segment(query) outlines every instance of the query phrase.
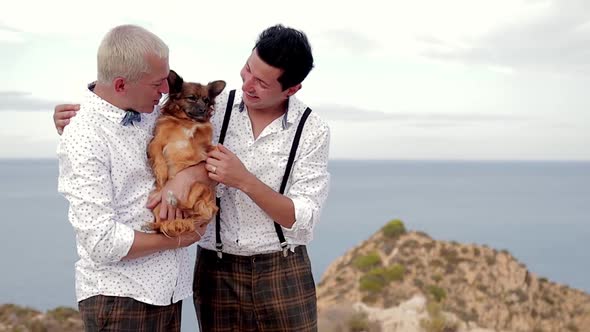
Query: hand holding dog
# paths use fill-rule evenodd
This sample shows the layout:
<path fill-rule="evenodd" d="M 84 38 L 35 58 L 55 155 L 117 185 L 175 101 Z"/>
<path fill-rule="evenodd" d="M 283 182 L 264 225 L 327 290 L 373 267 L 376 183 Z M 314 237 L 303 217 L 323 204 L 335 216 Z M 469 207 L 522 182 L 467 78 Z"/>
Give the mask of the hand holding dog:
<path fill-rule="evenodd" d="M 162 193 L 166 193 L 170 190 L 178 201 L 187 201 L 191 186 L 196 182 L 208 183 L 212 186 L 214 184 L 209 178 L 203 163 L 185 169 L 177 173 L 175 177 L 167 182 L 160 192 L 150 194 L 148 201 L 147 207 L 153 209 L 157 204 L 161 202 L 160 214 L 160 218 L 165 220 L 170 219 L 180 219 L 186 217 L 182 215 L 181 210 L 169 204 L 164 195 L 164 199 L 162 199 Z"/>
<path fill-rule="evenodd" d="M 236 188 L 244 191 L 245 186 L 253 180 L 254 176 L 253 174 L 249 172 L 239 158 L 231 151 L 221 144 L 218 144 L 217 147 L 208 153 L 208 157 L 206 161 L 206 168 L 209 172 L 208 175 L 211 180 L 221 183 L 227 186 Z"/>

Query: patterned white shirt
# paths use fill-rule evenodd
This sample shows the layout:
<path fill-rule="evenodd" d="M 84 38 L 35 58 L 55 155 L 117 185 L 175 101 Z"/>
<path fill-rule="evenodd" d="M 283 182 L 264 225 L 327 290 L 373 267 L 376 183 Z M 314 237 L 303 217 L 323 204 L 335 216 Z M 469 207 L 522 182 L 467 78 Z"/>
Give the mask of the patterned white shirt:
<path fill-rule="evenodd" d="M 148 163 L 146 152 L 159 111 L 141 115 L 142 121 L 126 126 L 121 125 L 125 111 L 110 104 L 93 93 L 88 91 L 78 113 L 65 129 L 58 146 L 59 171 L 58 190 L 69 200 L 69 219 L 75 231 L 79 259 L 75 265 L 76 295 L 78 301 L 97 295 L 130 297 L 142 302 L 155 305 L 169 305 L 192 295 L 192 269 L 188 248 L 162 251 L 136 259 L 121 260 L 128 252 L 134 240 L 134 230 L 141 231 L 144 224 L 153 221 L 152 212 L 145 207 L 149 193 L 154 187 L 154 178 Z"/>
<path fill-rule="evenodd" d="M 283 228 L 284 235 L 291 249 L 298 245 L 306 245 L 312 240 L 314 227 L 319 220 L 322 207 L 327 197 L 329 184 L 329 174 L 327 169 L 330 133 L 328 125 L 313 111 L 308 118 L 303 131 L 290 178 L 285 189 L 285 195 L 293 200 L 295 211 L 295 222 L 291 229 Z M 250 172 L 263 182 L 278 192 L 286 166 L 294 135 L 306 105 L 293 96 L 290 100 L 287 112 L 267 126 L 255 141 L 246 106 L 241 108 L 242 92 L 238 90 L 235 97 L 230 121 L 225 138 L 224 145 L 236 155 Z M 275 230 L 273 220 L 244 193 L 236 189 L 219 185 L 216 193 L 221 200 L 221 237 L 224 253 L 246 256 L 280 251 L 280 242 Z M 215 112 L 212 118 L 214 129 L 214 143 L 218 142 L 221 128 L 228 100 L 228 93 L 226 92 L 216 98 Z M 215 222 L 212 222 L 199 243 L 201 247 L 215 251 Z"/>

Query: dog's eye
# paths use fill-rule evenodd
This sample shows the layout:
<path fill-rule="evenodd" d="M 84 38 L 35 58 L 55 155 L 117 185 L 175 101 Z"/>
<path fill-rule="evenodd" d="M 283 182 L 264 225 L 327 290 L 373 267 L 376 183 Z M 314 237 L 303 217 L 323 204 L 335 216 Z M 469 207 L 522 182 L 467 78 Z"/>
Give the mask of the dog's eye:
<path fill-rule="evenodd" d="M 190 95 L 185 98 L 193 102 L 197 100 L 196 96 L 192 95 Z"/>
<path fill-rule="evenodd" d="M 206 104 L 209 104 L 210 100 L 208 97 L 204 97 L 203 100 Z"/>

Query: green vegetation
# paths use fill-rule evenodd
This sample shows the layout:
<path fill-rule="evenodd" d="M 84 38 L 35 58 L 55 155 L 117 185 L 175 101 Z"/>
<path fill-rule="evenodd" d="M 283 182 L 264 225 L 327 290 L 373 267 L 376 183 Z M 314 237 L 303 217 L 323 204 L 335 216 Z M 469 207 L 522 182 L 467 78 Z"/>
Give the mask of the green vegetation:
<path fill-rule="evenodd" d="M 442 260 L 436 258 L 430 261 L 430 266 L 435 267 L 440 267 L 444 266 L 444 264 Z"/>
<path fill-rule="evenodd" d="M 458 252 L 456 249 L 450 248 L 441 248 L 440 252 L 440 256 L 445 259 L 448 263 L 452 264 L 456 264 L 460 261 Z"/>
<path fill-rule="evenodd" d="M 348 327 L 350 332 L 359 332 L 368 331 L 369 327 L 369 323 L 368 318 L 366 313 L 362 312 L 355 312 L 348 320 Z"/>
<path fill-rule="evenodd" d="M 436 300 L 434 301 L 440 302 L 446 298 L 446 291 L 442 288 L 435 285 L 429 285 L 427 288 L 428 293 Z"/>
<path fill-rule="evenodd" d="M 434 248 L 436 244 L 435 241 L 429 241 L 431 242 L 427 242 L 423 243 L 423 248 L 428 252 L 429 252 Z"/>
<path fill-rule="evenodd" d="M 473 251 L 474 256 L 479 257 L 481 253 L 481 250 L 479 248 L 475 247 L 474 246 Z"/>
<path fill-rule="evenodd" d="M 569 323 L 566 325 L 566 329 L 571 332 L 579 332 L 579 328 L 573 323 Z"/>
<path fill-rule="evenodd" d="M 386 237 L 391 238 L 396 238 L 400 236 L 401 235 L 406 233 L 405 225 L 402 221 L 398 219 L 394 219 L 387 223 L 383 228 L 383 232 Z"/>
<path fill-rule="evenodd" d="M 424 287 L 424 281 L 418 278 L 416 278 L 413 280 L 413 284 L 417 287 L 421 289 Z"/>
<path fill-rule="evenodd" d="M 419 242 L 417 240 L 411 239 L 406 241 L 405 241 L 399 245 L 400 249 L 407 248 L 414 249 L 418 247 L 419 246 Z"/>
<path fill-rule="evenodd" d="M 361 291 L 365 291 L 373 294 L 379 292 L 392 281 L 402 281 L 405 273 L 405 267 L 398 264 L 396 264 L 388 268 L 375 268 L 370 271 L 366 274 L 361 277 L 359 287 Z"/>
<path fill-rule="evenodd" d="M 371 269 L 381 265 L 381 259 L 378 253 L 376 252 L 372 252 L 364 256 L 359 256 L 355 258 L 353 262 L 353 266 L 354 266 L 358 269 L 365 272 L 371 270 Z"/>
<path fill-rule="evenodd" d="M 80 314 L 75 309 L 64 307 L 58 307 L 52 310 L 48 310 L 45 314 L 33 309 L 12 304 L 0 305 L 0 331 L 28 331 L 33 332 L 62 331 L 66 332 L 73 331 L 80 331 L 82 328 L 82 323 L 80 319 Z"/>
<path fill-rule="evenodd" d="M 438 283 L 439 282 L 442 280 L 442 276 L 439 274 L 435 274 L 433 275 L 432 275 L 431 279 L 436 282 Z"/>
<path fill-rule="evenodd" d="M 427 311 L 429 315 L 429 319 L 422 319 L 420 322 L 421 327 L 427 332 L 454 332 L 458 330 L 458 324 L 448 321 L 442 312 L 442 308 L 440 303 L 436 302 L 429 302 L 427 305 Z"/>
<path fill-rule="evenodd" d="M 47 311 L 47 315 L 52 317 L 56 319 L 57 321 L 62 322 L 66 321 L 67 320 L 72 317 L 79 318 L 79 312 L 72 308 L 66 307 L 57 307 L 57 308 Z"/>
<path fill-rule="evenodd" d="M 40 312 L 30 308 L 22 307 L 12 304 L 7 304 L 3 305 L 0 305 L 0 321 L 5 321 L 12 316 L 18 318 L 16 319 L 21 319 L 30 318 L 40 314 Z"/>

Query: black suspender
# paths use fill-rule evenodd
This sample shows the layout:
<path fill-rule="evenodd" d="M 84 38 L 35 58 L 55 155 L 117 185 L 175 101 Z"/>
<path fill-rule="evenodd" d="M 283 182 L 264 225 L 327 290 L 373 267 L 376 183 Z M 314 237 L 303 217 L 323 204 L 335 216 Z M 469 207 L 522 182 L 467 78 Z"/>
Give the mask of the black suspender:
<path fill-rule="evenodd" d="M 297 129 L 291 148 L 288 160 L 282 182 L 279 190 L 280 194 L 284 194 L 284 192 L 288 179 L 290 175 L 293 164 L 303 128 L 308 116 L 311 112 L 311 108 L 306 108 L 298 125 Z M 274 222 L 275 229 L 279 239 L 281 247 L 283 251 L 284 256 L 286 257 L 288 252 L 288 245 L 285 238 L 281 227 L 278 223 Z"/>
<path fill-rule="evenodd" d="M 298 126 L 294 137 L 285 171 L 280 188 L 279 193 L 283 195 L 290 175 L 300 140 L 303 128 L 308 117 L 311 112 L 311 108 L 307 108 L 303 114 Z M 230 90 L 228 101 L 221 130 L 220 132 L 219 143 L 223 144 L 231 114 L 235 95 L 235 90 Z M 220 204 L 220 197 L 215 200 L 219 209 L 216 216 L 216 249 L 218 258 L 222 258 L 223 243 L 221 242 L 220 227 L 220 213 L 221 209 Z M 275 229 L 280 242 L 281 248 L 285 257 L 288 253 L 288 244 L 285 238 L 280 224 L 274 222 Z"/>
<path fill-rule="evenodd" d="M 218 142 L 219 144 L 223 144 L 224 140 L 227 130 L 233 106 L 235 95 L 236 90 L 231 90 L 229 94 L 226 109 L 222 126 Z M 218 210 L 216 216 L 216 248 L 218 257 L 221 258 L 222 254 L 223 245 L 221 241 L 220 230 L 220 212 L 221 214 L 220 198 L 216 196 L 216 203 Z"/>

